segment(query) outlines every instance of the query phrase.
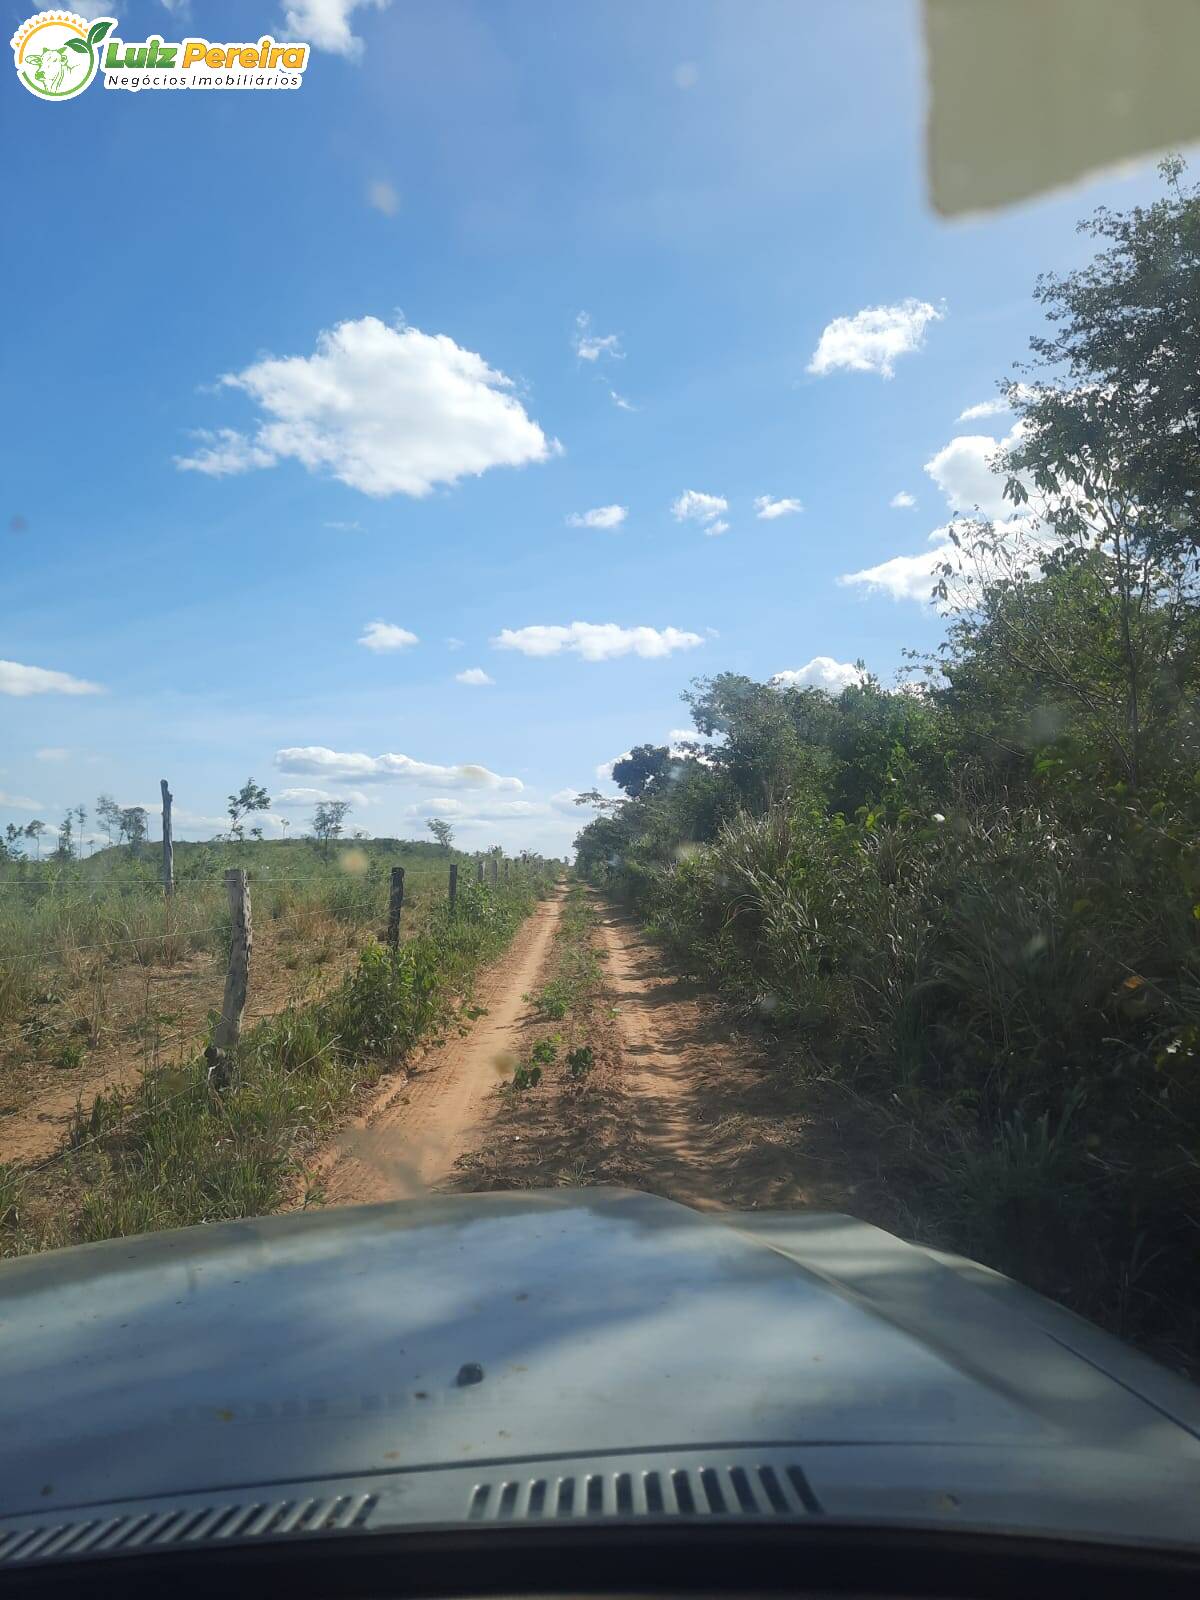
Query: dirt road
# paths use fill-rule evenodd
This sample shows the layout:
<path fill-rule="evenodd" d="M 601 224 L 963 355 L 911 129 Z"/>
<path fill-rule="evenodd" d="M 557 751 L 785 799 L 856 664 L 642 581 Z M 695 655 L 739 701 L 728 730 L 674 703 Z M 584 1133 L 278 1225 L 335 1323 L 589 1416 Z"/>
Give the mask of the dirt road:
<path fill-rule="evenodd" d="M 407 1072 L 387 1079 L 364 1112 L 349 1124 L 319 1160 L 315 1176 L 328 1204 L 364 1203 L 418 1196 L 445 1185 L 452 1178 L 458 1157 L 480 1137 L 480 1125 L 500 1080 L 512 1074 L 521 1026 L 528 1009 L 524 996 L 536 987 L 561 914 L 561 894 L 543 902 L 519 931 L 507 953 L 483 978 L 474 997 L 484 1011 L 461 1037 L 455 1036 L 411 1063 Z"/>
<path fill-rule="evenodd" d="M 812 1206 L 854 1210 L 859 1189 L 849 1174 L 866 1171 L 870 1157 L 845 1107 L 799 1083 L 762 1038 L 740 1035 L 703 988 L 678 974 L 632 919 L 595 897 L 590 940 L 604 976 L 599 990 L 564 1021 L 538 1021 L 523 997 L 545 983 L 553 967 L 563 900 L 547 901 L 519 934 L 509 954 L 485 977 L 479 998 L 488 1011 L 463 1038 L 454 1037 L 413 1065 L 410 1076 L 393 1077 L 325 1153 L 318 1167 L 317 1187 L 330 1205 L 416 1197 L 435 1189 L 477 1190 L 613 1183 L 659 1193 L 698 1207 Z M 539 1039 L 558 1041 L 557 1059 L 536 1087 L 515 1095 L 494 1092 Z M 563 1067 L 567 1044 L 587 1039 L 595 1064 L 584 1079 L 575 1079 Z"/>

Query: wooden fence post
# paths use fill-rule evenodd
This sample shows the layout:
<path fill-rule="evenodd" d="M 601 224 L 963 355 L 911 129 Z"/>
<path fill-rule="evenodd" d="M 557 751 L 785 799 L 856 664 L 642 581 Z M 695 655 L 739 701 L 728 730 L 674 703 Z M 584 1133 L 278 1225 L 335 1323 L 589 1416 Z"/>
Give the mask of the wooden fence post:
<path fill-rule="evenodd" d="M 398 947 L 401 915 L 404 899 L 405 869 L 401 867 L 392 867 L 391 876 L 387 941 L 390 947 L 394 949 Z"/>
<path fill-rule="evenodd" d="M 476 880 L 477 884 L 482 885 L 484 880 L 484 863 L 481 857 L 476 862 Z"/>
<path fill-rule="evenodd" d="M 506 857 L 503 864 L 503 874 L 506 881 L 509 879 L 510 873 L 510 869 L 511 863 Z"/>
<path fill-rule="evenodd" d="M 235 1048 L 239 1040 L 242 1018 L 248 995 L 252 941 L 251 905 L 246 870 L 234 868 L 226 870 L 225 877 L 233 926 L 230 955 L 221 1016 L 213 1035 L 213 1045 L 219 1052 Z"/>
<path fill-rule="evenodd" d="M 490 877 L 492 886 L 495 887 L 498 882 L 498 865 L 496 856 L 490 857 Z"/>
<path fill-rule="evenodd" d="M 162 873 L 164 893 L 168 896 L 172 896 L 174 887 L 173 876 L 173 843 L 171 810 L 173 798 L 166 779 L 161 779 L 160 784 L 162 799 Z"/>
<path fill-rule="evenodd" d="M 449 878 L 448 901 L 449 913 L 451 917 L 455 916 L 458 887 L 458 863 L 452 863 L 449 868 Z"/>

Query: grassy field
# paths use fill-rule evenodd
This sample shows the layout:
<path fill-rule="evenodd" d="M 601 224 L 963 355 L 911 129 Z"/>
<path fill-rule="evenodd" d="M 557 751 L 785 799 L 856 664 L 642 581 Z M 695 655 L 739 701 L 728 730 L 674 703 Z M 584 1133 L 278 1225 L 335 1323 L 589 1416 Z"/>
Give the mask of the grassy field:
<path fill-rule="evenodd" d="M 156 862 L 109 850 L 81 864 L 10 867 L 0 881 L 0 1251 L 10 1253 L 128 1232 L 275 1209 L 293 1184 L 307 1143 L 325 1131 L 356 1091 L 427 1034 L 447 1024 L 479 964 L 500 951 L 552 878 L 538 863 L 508 863 L 496 887 L 477 884 L 475 860 L 420 843 L 377 840 L 323 850 L 305 841 L 178 847 L 176 895 L 167 902 L 155 880 Z M 246 1030 L 227 1093 L 212 1090 L 202 1054 L 221 1000 L 231 926 L 222 872 L 231 864 L 246 868 L 251 888 L 254 946 Z M 383 949 L 392 866 L 405 867 L 406 891 L 399 953 Z M 54 1150 L 25 1160 L 15 1131 L 44 1139 L 47 1096 L 68 1106 Z M 460 863 L 459 904 L 452 919 L 446 901 L 450 862 Z"/>

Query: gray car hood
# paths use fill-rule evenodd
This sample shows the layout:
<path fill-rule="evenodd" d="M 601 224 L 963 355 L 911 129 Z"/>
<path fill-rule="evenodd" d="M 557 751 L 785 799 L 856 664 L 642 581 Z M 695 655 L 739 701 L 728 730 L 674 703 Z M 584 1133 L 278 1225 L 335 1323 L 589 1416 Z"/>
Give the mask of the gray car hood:
<path fill-rule="evenodd" d="M 1026 1528 L 1182 1541 L 1195 1536 L 1200 1476 L 1200 1392 L 1062 1310 L 981 1267 L 913 1247 L 849 1217 L 800 1213 L 703 1214 L 641 1193 L 600 1189 L 453 1197 L 213 1225 L 53 1252 L 0 1265 L 0 1562 L 187 1537 L 503 1517 L 661 1514 L 843 1516 Z"/>

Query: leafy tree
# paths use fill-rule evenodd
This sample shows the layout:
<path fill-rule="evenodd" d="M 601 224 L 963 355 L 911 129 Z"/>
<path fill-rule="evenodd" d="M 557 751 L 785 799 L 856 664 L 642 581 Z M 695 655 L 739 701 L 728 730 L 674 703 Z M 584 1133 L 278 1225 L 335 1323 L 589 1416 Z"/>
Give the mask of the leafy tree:
<path fill-rule="evenodd" d="M 137 806 L 120 809 L 118 838 L 126 840 L 133 855 L 138 855 L 147 835 L 147 813 L 144 807 Z"/>
<path fill-rule="evenodd" d="M 33 840 L 35 844 L 35 859 L 40 860 L 40 838 L 46 831 L 46 824 L 37 818 L 26 825 L 24 832 L 25 836 Z"/>
<path fill-rule="evenodd" d="M 10 822 L 5 829 L 5 854 L 8 859 L 15 860 L 21 859 L 23 853 L 20 841 L 23 837 L 25 830 L 18 825 Z"/>
<path fill-rule="evenodd" d="M 450 823 L 440 818 L 434 817 L 427 820 L 427 828 L 433 835 L 438 845 L 444 852 L 448 853 L 453 842 L 454 832 Z"/>
<path fill-rule="evenodd" d="M 102 793 L 97 797 L 94 809 L 97 820 L 104 829 L 110 845 L 121 836 L 121 808 L 110 794 Z"/>
<path fill-rule="evenodd" d="M 628 755 L 614 762 L 612 769 L 612 780 L 631 798 L 636 799 L 668 782 L 673 767 L 669 747 L 643 744 L 634 747 Z"/>
<path fill-rule="evenodd" d="M 323 844 L 325 855 L 329 854 L 331 845 L 342 835 L 345 819 L 351 808 L 349 801 L 322 802 L 316 807 L 312 820 L 312 829 L 314 837 Z"/>
<path fill-rule="evenodd" d="M 77 826 L 77 847 L 79 856 L 82 860 L 84 852 L 84 837 L 87 814 L 86 806 L 81 802 L 74 808 L 73 813 Z"/>
<path fill-rule="evenodd" d="M 243 818 L 251 814 L 268 810 L 271 806 L 271 799 L 264 787 L 258 784 L 251 776 L 238 792 L 229 795 L 227 810 L 230 820 L 230 837 L 239 841 L 243 838 Z"/>
<path fill-rule="evenodd" d="M 1013 443 L 996 463 L 1006 478 L 1005 494 L 1025 520 L 1011 527 L 974 526 L 955 537 L 966 558 L 947 562 L 940 591 L 976 614 L 951 648 L 977 659 L 985 642 L 1030 687 L 1064 708 L 1081 741 L 1101 748 L 1116 780 L 1135 790 L 1142 785 L 1153 746 L 1161 758 L 1173 745 L 1172 725 L 1187 724 L 1200 651 L 1196 615 L 1200 509 L 1200 325 L 1191 313 L 1200 276 L 1200 191 L 1180 188 L 1183 163 L 1175 157 L 1159 166 L 1169 190 L 1156 204 L 1121 215 L 1100 209 L 1080 230 L 1109 243 L 1084 269 L 1039 278 L 1035 296 L 1044 308 L 1051 331 L 1030 340 L 1034 358 L 1006 391 L 1020 418 Z M 1190 738 L 1176 753 L 1189 763 L 1195 750 Z"/>

